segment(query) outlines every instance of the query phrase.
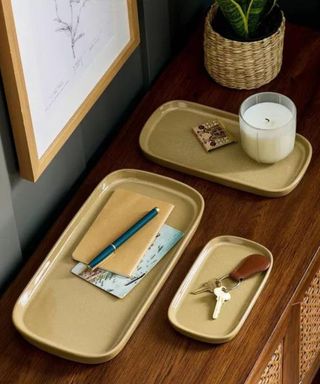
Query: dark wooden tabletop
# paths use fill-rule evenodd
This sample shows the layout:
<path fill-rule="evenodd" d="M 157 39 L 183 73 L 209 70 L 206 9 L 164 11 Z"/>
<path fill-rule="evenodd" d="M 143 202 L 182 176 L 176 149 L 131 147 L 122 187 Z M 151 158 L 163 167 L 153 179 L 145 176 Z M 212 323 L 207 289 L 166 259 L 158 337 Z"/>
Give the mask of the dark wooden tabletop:
<path fill-rule="evenodd" d="M 239 384 L 245 381 L 304 274 L 320 244 L 320 81 L 320 33 L 300 26 L 287 25 L 283 67 L 279 77 L 259 90 L 264 91 L 271 90 L 285 94 L 292 98 L 298 107 L 298 132 L 304 135 L 312 144 L 314 152 L 311 164 L 305 176 L 297 188 L 286 197 L 274 199 L 261 197 L 229 188 L 164 168 L 149 161 L 142 154 L 138 145 L 138 137 L 143 125 L 151 113 L 164 102 L 175 99 L 185 99 L 236 113 L 242 100 L 256 91 L 240 91 L 224 88 L 211 81 L 203 66 L 201 29 L 195 32 L 186 46 L 163 72 L 124 125 L 45 237 L 34 254 L 1 299 L 0 306 L 0 383 L 7 383 L 152 383 L 216 383 Z M 64 360 L 41 351 L 27 343 L 15 330 L 11 321 L 12 308 L 19 295 L 68 223 L 100 180 L 110 172 L 122 168 L 136 168 L 158 173 L 174 178 L 190 185 L 199 191 L 205 199 L 206 207 L 202 221 L 195 235 L 158 296 L 123 351 L 112 361 L 95 366 L 84 365 Z M 190 339 L 176 332 L 167 321 L 167 309 L 177 289 L 203 246 L 212 238 L 223 234 L 231 234 L 251 239 L 268 247 L 274 255 L 274 267 L 269 281 L 239 334 L 230 342 L 216 347 Z"/>

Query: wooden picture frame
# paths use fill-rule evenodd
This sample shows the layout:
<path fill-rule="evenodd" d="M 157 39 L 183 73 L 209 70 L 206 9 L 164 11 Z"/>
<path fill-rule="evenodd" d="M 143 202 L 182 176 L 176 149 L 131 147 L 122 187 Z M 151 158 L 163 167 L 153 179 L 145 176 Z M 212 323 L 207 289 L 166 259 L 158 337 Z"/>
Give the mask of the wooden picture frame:
<path fill-rule="evenodd" d="M 107 2 L 99 0 L 46 0 L 31 4 L 29 0 L 0 0 L 0 64 L 19 163 L 20 173 L 22 177 L 35 182 L 61 148 L 140 42 L 137 6 L 136 0 L 112 0 Z"/>

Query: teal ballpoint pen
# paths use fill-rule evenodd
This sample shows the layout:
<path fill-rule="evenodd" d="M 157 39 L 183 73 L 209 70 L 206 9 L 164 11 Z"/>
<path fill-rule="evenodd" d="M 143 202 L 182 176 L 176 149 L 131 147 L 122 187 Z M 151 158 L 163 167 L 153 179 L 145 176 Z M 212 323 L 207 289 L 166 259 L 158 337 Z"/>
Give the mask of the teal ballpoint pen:
<path fill-rule="evenodd" d="M 88 265 L 89 268 L 94 269 L 95 268 L 125 242 L 141 229 L 144 226 L 158 214 L 160 208 L 154 208 L 139 220 L 132 226 L 110 244 L 95 257 L 90 262 Z"/>

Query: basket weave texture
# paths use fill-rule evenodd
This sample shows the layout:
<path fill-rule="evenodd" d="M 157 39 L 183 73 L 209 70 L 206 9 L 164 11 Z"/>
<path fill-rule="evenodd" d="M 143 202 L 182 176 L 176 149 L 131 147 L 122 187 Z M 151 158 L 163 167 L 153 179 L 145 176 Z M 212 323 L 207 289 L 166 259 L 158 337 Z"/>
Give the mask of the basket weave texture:
<path fill-rule="evenodd" d="M 301 317 L 300 322 L 300 364 L 299 376 L 300 383 L 314 362 L 319 353 L 320 347 L 320 272 L 319 270 L 311 283 L 305 294 L 301 305 L 300 314 Z"/>
<path fill-rule="evenodd" d="M 285 19 L 282 13 L 282 21 L 278 30 L 272 35 L 261 40 L 250 42 L 241 42 L 228 39 L 223 37 L 212 29 L 212 24 L 218 8 L 215 3 L 208 13 L 205 21 L 204 42 L 204 60 L 207 71 L 216 82 L 226 87 L 240 89 L 254 89 L 268 83 L 276 77 L 281 69 L 283 52 L 283 47 L 285 28 Z"/>
<path fill-rule="evenodd" d="M 267 365 L 258 383 L 256 384 L 281 384 L 282 382 L 282 374 L 283 354 L 283 350 L 282 343 L 280 343 L 276 350 L 273 354 L 271 359 Z"/>

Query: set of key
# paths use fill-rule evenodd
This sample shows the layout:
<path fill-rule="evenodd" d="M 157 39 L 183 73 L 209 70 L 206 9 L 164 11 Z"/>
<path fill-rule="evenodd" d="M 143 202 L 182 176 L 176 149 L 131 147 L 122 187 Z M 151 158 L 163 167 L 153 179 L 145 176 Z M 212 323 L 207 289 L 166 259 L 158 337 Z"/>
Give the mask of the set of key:
<path fill-rule="evenodd" d="M 231 299 L 231 296 L 224 286 L 219 286 L 221 287 L 216 287 L 214 290 L 214 294 L 216 297 L 216 302 L 214 310 L 212 317 L 213 319 L 217 319 L 219 315 L 223 304 Z"/>
<path fill-rule="evenodd" d="M 242 281 L 258 273 L 266 271 L 270 266 L 270 259 L 264 255 L 256 254 L 251 254 L 245 258 L 238 264 L 236 268 L 229 273 L 221 277 L 206 282 L 199 288 L 190 293 L 197 294 L 208 292 L 213 293 L 216 298 L 215 308 L 212 317 L 213 319 L 217 319 L 221 311 L 223 304 L 231 299 L 230 291 L 238 287 Z M 223 281 L 229 281 L 229 285 L 224 285 Z"/>

